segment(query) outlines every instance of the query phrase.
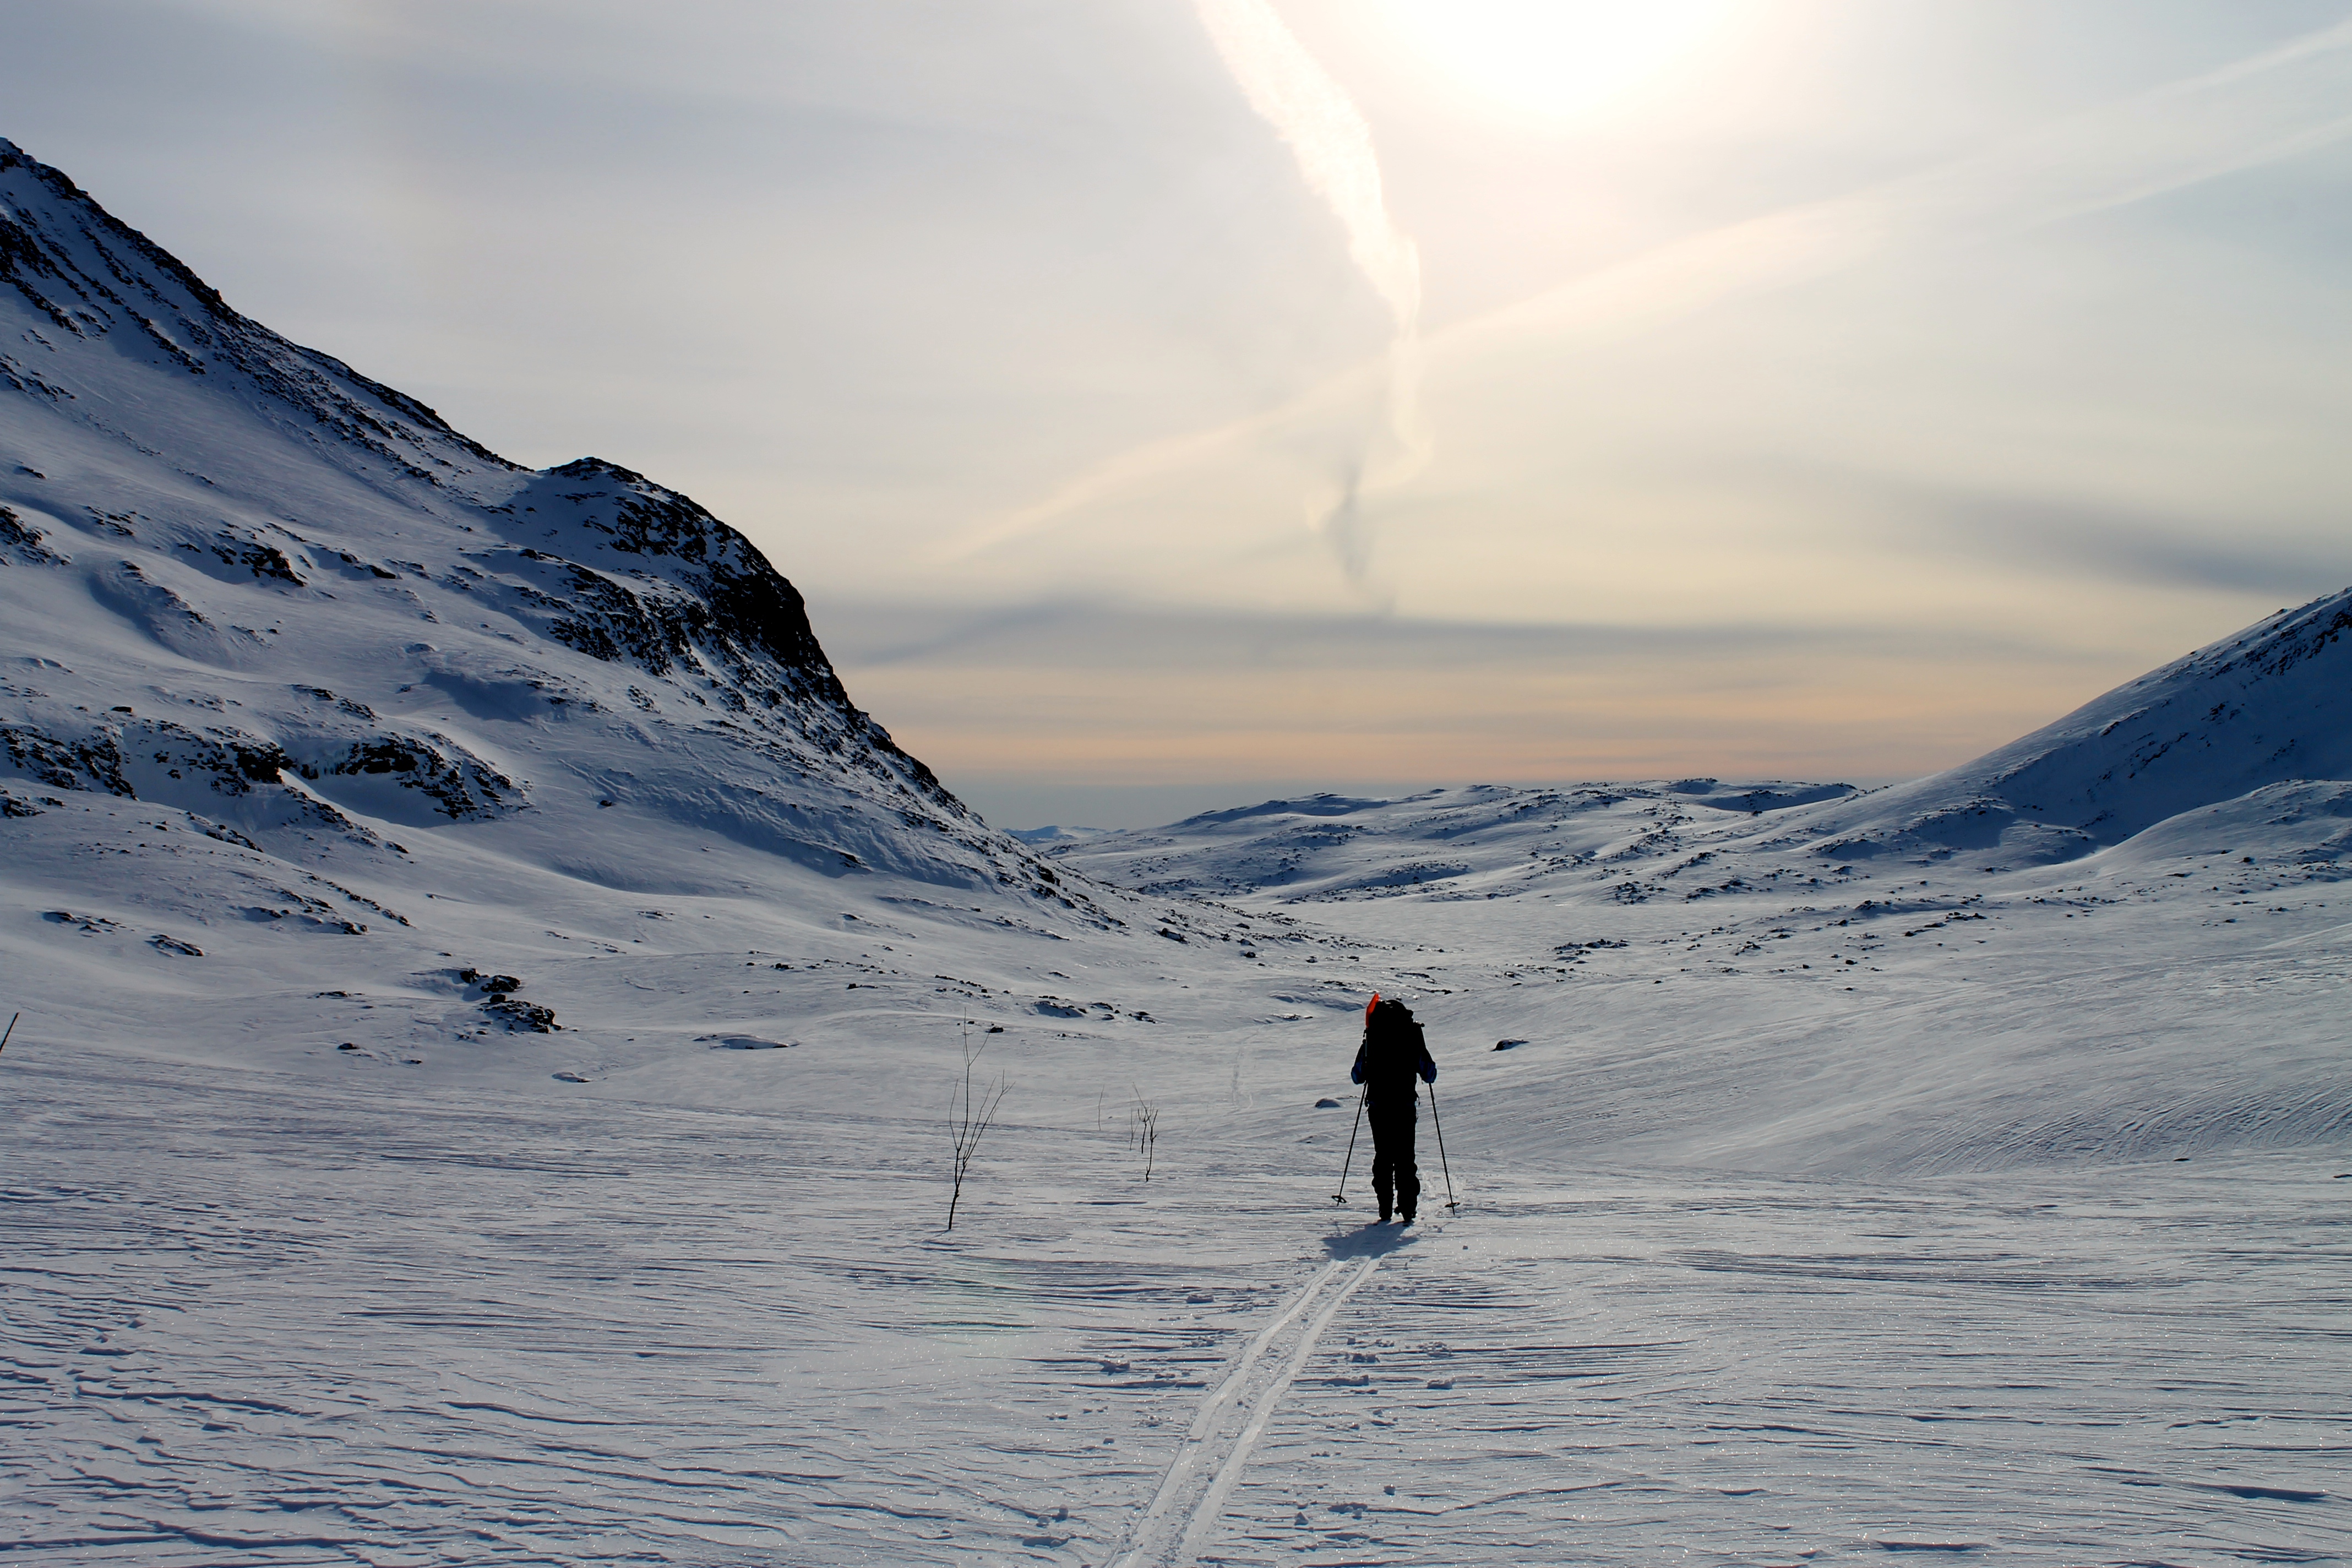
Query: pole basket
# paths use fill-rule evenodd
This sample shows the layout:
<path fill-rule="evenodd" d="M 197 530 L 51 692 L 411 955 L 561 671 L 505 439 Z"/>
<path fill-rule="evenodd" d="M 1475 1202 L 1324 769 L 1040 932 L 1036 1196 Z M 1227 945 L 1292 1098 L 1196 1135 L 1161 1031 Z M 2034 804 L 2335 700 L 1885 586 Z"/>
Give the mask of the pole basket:
<path fill-rule="evenodd" d="M 1450 1174 L 1450 1163 L 1446 1159 L 1441 1120 L 1438 1113 L 1433 1081 L 1430 1086 L 1430 1098 L 1433 1123 L 1437 1134 L 1442 1166 L 1444 1175 L 1448 1194 L 1445 1205 L 1449 1212 L 1458 1213 L 1459 1205 L 1455 1198 Z"/>

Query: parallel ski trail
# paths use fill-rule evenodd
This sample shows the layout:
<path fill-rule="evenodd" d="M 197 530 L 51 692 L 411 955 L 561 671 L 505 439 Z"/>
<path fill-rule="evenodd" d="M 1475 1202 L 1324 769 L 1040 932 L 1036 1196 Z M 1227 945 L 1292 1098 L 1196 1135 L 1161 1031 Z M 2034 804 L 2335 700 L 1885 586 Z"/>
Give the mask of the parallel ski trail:
<path fill-rule="evenodd" d="M 1128 1552 L 1117 1561 L 1117 1568 L 1139 1568 L 1153 1561 L 1168 1531 L 1168 1518 L 1211 1443 L 1224 1410 L 1244 1387 L 1252 1370 L 1274 1340 L 1302 1313 L 1327 1284 L 1344 1266 L 1346 1259 L 1336 1258 L 1296 1293 L 1286 1307 L 1250 1342 L 1230 1373 L 1202 1405 L 1151 1501 L 1135 1527 Z"/>
<path fill-rule="evenodd" d="M 1326 1287 L 1344 1269 L 1347 1259 L 1335 1259 L 1307 1282 L 1279 1316 L 1255 1338 L 1235 1367 L 1203 1405 L 1152 1501 L 1137 1525 L 1129 1552 L 1118 1561 L 1118 1568 L 1142 1568 L 1154 1563 L 1187 1568 L 1213 1538 L 1225 1500 L 1247 1465 L 1253 1448 L 1341 1307 L 1379 1264 L 1378 1257 L 1365 1258 L 1339 1288 L 1325 1296 Z M 1217 1447 L 1223 1416 L 1245 1386 L 1263 1352 L 1321 1296 L 1321 1308 L 1299 1335 L 1277 1373 L 1258 1391 L 1244 1426 L 1225 1446 L 1223 1458 L 1208 1486 L 1188 1510 L 1179 1505 L 1204 1458 Z M 1169 1538 L 1181 1527 L 1181 1535 L 1172 1554 L 1168 1550 Z"/>
<path fill-rule="evenodd" d="M 1226 1498 L 1244 1469 L 1252 1450 L 1280 1402 L 1317 1348 L 1320 1338 L 1345 1302 L 1380 1264 L 1379 1257 L 1366 1258 L 1351 1278 L 1332 1295 L 1302 1336 L 1279 1377 L 1260 1394 L 1250 1419 L 1190 1520 L 1177 1562 L 1187 1568 L 1212 1540 Z"/>

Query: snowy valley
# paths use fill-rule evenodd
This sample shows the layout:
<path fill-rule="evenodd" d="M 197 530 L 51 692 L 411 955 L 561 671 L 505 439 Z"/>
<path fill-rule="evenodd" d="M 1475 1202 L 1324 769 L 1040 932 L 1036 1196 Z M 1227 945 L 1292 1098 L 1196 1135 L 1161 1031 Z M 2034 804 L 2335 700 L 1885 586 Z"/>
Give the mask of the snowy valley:
<path fill-rule="evenodd" d="M 1898 787 L 1697 778 L 1266 801 L 1143 831 L 1008 835 L 982 821 L 844 690 L 793 588 L 740 534 L 684 496 L 603 458 L 522 470 L 398 393 L 260 327 L 53 170 L 0 144 L 0 1006 L 23 1017 L 4 1052 L 9 1465 L 0 1505 L 11 1560 L 27 1563 L 1831 1563 L 1909 1552 L 2032 1563 L 2336 1563 L 2352 1555 L 2345 1202 L 2352 1186 L 2352 590 L 2278 613 L 1968 764 Z M 1423 1134 L 1423 1224 L 1372 1226 L 1346 1070 L 1372 991 L 1412 1001 L 1442 1068 Z M 1006 1091 L 948 1231 L 949 1097 L 967 1064 Z"/>

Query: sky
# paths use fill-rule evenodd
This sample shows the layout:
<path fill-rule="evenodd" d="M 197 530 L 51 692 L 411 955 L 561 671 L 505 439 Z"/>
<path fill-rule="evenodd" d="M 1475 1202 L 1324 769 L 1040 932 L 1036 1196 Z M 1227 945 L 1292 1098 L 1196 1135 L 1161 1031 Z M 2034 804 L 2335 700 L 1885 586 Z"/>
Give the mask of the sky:
<path fill-rule="evenodd" d="M 179 256 L 250 316 L 429 402 L 463 431 L 533 467 L 598 454 L 691 495 L 750 535 L 798 586 L 854 698 L 999 826 L 1140 826 L 1278 794 L 1698 775 L 1890 782 L 1956 764 L 2260 616 L 2352 584 L 2352 5 L 2345 0 L 1656 0 L 1639 7 L 1571 0 L 9 0 L 0 6 L 0 130 Z"/>

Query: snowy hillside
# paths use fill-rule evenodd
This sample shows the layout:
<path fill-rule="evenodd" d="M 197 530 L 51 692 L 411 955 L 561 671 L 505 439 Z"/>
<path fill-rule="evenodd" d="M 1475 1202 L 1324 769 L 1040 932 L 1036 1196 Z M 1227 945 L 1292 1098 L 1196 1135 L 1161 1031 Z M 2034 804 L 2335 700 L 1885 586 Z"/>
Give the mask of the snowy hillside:
<path fill-rule="evenodd" d="M 1979 762 L 1902 788 L 1694 780 L 1266 802 L 1143 832 L 992 831 L 849 700 L 786 580 L 693 501 L 604 460 L 521 471 L 402 395 L 254 323 L 51 171 L 0 142 L 0 1011 L 24 1015 L 0 1058 L 8 1431 L 0 1536 L 25 1564 L 550 1563 L 1839 1563 L 1914 1552 L 2032 1563 L 2344 1562 L 2344 1188 L 2352 1164 L 2352 785 L 2341 595 L 2162 669 Z M 1372 1226 L 1346 1068 L 1370 991 L 1411 997 L 1442 1069 L 1421 1135 L 1422 1223 Z M 950 1099 L 967 1068 L 1005 1094 L 947 1229 Z"/>
<path fill-rule="evenodd" d="M 719 838 L 831 874 L 870 869 L 962 889 L 1036 880 L 1017 845 L 988 831 L 849 701 L 809 629 L 800 597 L 739 534 L 683 497 L 598 458 L 527 473 L 450 430 L 429 410 L 237 315 L 177 262 L 114 221 L 57 173 L 0 148 L 0 202 L 5 202 L 9 471 L 0 476 L 14 664 L 7 748 L 17 774 L 51 789 L 92 789 L 182 806 L 289 854 L 368 856 L 405 829 L 479 824 L 473 843 L 523 846 L 620 885 L 725 885 L 729 877 L 672 861 L 679 835 Z"/>
<path fill-rule="evenodd" d="M 2063 861 L 2118 843 L 2168 818 L 2290 781 L 2352 779 L 2352 588 L 2269 618 L 2113 690 L 2054 722 L 1969 763 L 1814 818 L 1828 838 L 1819 852 L 1833 857 L 1984 855 L 2012 863 Z"/>
<path fill-rule="evenodd" d="M 1553 789 L 1514 789 L 1490 785 L 1433 790 L 1396 801 L 1319 795 L 1205 813 L 1165 827 L 1107 835 L 1052 846 L 1058 860 L 1121 884 L 1157 894 L 1279 892 L 1291 903 L 1418 895 L 1446 899 L 1507 897 L 1552 884 L 1565 873 L 1580 883 L 1603 879 L 1614 868 L 1652 868 L 1687 838 L 1793 806 L 1857 795 L 1851 786 L 1692 780 L 1595 784 Z"/>
<path fill-rule="evenodd" d="M 530 956 L 482 944 L 540 930 L 564 900 L 616 906 L 591 921 L 604 943 L 635 942 L 635 900 L 693 893 L 776 905 L 788 926 L 817 903 L 835 929 L 839 885 L 1011 929 L 1045 919 L 1115 926 L 1090 897 L 980 821 L 850 701 L 810 630 L 800 597 L 737 532 L 678 494 L 594 458 L 529 473 L 450 430 L 429 410 L 239 316 L 171 257 L 109 216 L 59 174 L 0 147 L 5 470 L 0 476 L 1 807 L 15 826 L 14 890 L 83 933 L 116 932 L 153 986 L 219 999 L 251 995 L 261 973 L 307 973 L 342 990 L 460 993 L 459 968 L 515 976 Z M 34 974 L 52 972 L 72 995 L 103 996 L 74 971 L 92 953 L 19 931 Z M 336 938 L 315 951 L 238 941 L 254 925 Z M 142 868 L 95 879 L 83 868 L 129 841 Z"/>

